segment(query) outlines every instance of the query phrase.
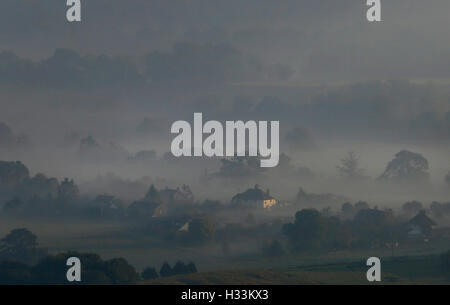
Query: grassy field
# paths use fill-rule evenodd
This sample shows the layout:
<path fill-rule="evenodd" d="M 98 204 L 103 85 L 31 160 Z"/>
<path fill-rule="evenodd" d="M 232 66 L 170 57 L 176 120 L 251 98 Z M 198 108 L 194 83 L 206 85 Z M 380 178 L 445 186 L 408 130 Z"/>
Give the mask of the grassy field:
<path fill-rule="evenodd" d="M 296 267 L 297 271 L 286 272 L 274 270 L 236 270 L 214 271 L 185 275 L 180 275 L 146 281 L 143 281 L 139 284 L 152 285 L 238 285 L 242 284 L 249 285 L 262 285 L 266 284 L 273 285 L 361 285 L 374 284 L 368 282 L 366 278 L 367 268 L 363 261 L 359 262 L 322 264 Z M 435 255 L 430 256 L 408 257 L 402 257 L 382 259 L 382 282 L 375 284 L 392 285 L 421 285 L 450 284 L 450 277 L 442 272 L 439 263 L 439 256 Z"/>
<path fill-rule="evenodd" d="M 215 271 L 186 275 L 171 276 L 166 278 L 144 281 L 140 282 L 141 285 L 340 285 L 344 284 L 351 285 L 370 284 L 363 277 L 361 273 L 357 272 L 330 272 L 326 271 L 314 272 L 283 272 L 268 270 L 230 270 L 226 271 Z M 405 280 L 398 278 L 396 284 L 408 283 Z M 389 278 L 393 277 L 391 274 Z"/>
<path fill-rule="evenodd" d="M 382 268 L 383 284 L 424 284 L 449 283 L 449 278 L 440 271 L 439 253 L 449 250 L 448 242 L 444 241 L 401 245 L 396 249 L 394 258 L 389 248 L 349 250 L 330 252 L 308 252 L 297 254 L 287 254 L 281 257 L 272 258 L 264 257 L 259 244 L 247 242 L 240 244 L 233 243 L 230 247 L 231 254 L 227 257 L 223 254 L 221 245 L 217 244 L 200 247 L 189 247 L 176 245 L 147 234 L 134 234 L 133 224 L 88 222 L 48 222 L 16 221 L 2 220 L 0 224 L 0 235 L 4 236 L 13 228 L 25 227 L 30 229 L 37 235 L 40 246 L 48 249 L 51 254 L 69 250 L 98 253 L 104 259 L 123 257 L 139 271 L 148 266 L 158 268 L 166 261 L 173 265 L 176 261 L 193 262 L 197 265 L 198 274 L 160 279 L 153 282 L 167 284 L 173 283 L 250 284 L 254 283 L 279 284 L 367 284 L 365 275 L 367 270 L 365 262 L 369 257 L 376 256 L 382 258 Z"/>

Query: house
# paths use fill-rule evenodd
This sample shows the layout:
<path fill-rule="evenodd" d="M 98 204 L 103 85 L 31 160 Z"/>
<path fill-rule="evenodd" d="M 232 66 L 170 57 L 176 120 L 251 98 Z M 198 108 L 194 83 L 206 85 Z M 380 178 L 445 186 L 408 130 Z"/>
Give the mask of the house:
<path fill-rule="evenodd" d="M 269 190 L 265 192 L 260 189 L 258 185 L 255 185 L 255 187 L 246 191 L 242 193 L 239 193 L 232 198 L 232 204 L 239 204 L 252 207 L 259 208 L 268 209 L 274 207 L 277 203 L 276 199 L 271 196 Z"/>
<path fill-rule="evenodd" d="M 422 210 L 406 224 L 408 237 L 411 238 L 429 236 L 435 227 L 436 223 L 426 215 L 425 211 Z"/>

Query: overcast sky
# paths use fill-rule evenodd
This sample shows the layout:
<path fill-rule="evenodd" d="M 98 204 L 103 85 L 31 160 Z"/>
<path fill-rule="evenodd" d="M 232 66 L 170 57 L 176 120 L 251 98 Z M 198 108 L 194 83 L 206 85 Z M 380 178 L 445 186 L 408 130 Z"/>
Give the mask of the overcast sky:
<path fill-rule="evenodd" d="M 413 0 L 382 1 L 382 23 L 367 23 L 365 17 L 367 8 L 364 1 L 346 0 L 337 1 L 287 0 L 278 1 L 260 0 L 169 0 L 134 0 L 130 1 L 114 0 L 82 0 L 82 21 L 79 25 L 65 21 L 65 1 L 54 0 L 38 1 L 16 0 L 3 0 L 0 4 L 0 48 L 14 51 L 18 55 L 36 58 L 48 57 L 56 48 L 65 47 L 84 53 L 142 55 L 151 50 L 169 49 L 176 41 L 229 42 L 239 46 L 242 50 L 255 53 L 268 61 L 289 64 L 299 71 L 298 76 L 323 80 L 330 78 L 372 78 L 447 77 L 450 70 L 450 43 L 448 25 L 449 2 L 444 0 L 419 1 Z"/>

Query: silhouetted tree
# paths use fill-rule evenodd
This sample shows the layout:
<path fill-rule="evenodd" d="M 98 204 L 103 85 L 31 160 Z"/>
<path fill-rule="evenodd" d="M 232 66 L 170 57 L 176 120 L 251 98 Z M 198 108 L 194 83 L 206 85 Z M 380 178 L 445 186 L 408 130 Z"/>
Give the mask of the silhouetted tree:
<path fill-rule="evenodd" d="M 197 273 L 197 268 L 195 264 L 196 263 L 191 262 L 187 265 L 188 273 Z"/>
<path fill-rule="evenodd" d="M 9 261 L 0 262 L 0 285 L 19 285 L 30 284 L 31 282 L 32 275 L 30 267 L 27 265 L 22 263 Z"/>
<path fill-rule="evenodd" d="M 158 278 L 158 274 L 155 268 L 151 267 L 146 267 L 141 274 L 142 279 L 147 280 L 154 279 Z"/>
<path fill-rule="evenodd" d="M 349 152 L 348 152 L 347 156 L 343 158 L 340 161 L 341 163 L 342 164 L 336 167 L 340 176 L 345 178 L 347 179 L 354 180 L 358 179 L 365 178 L 364 174 L 365 170 L 360 168 L 359 167 L 359 158 L 356 154 L 355 152 L 351 151 Z"/>
<path fill-rule="evenodd" d="M 179 261 L 177 261 L 172 270 L 172 271 L 174 275 L 185 274 L 189 273 L 189 271 L 187 267 L 183 262 Z"/>
<path fill-rule="evenodd" d="M 358 212 L 362 210 L 370 209 L 370 208 L 367 202 L 363 201 L 359 201 L 355 203 L 354 206 L 355 211 Z"/>
<path fill-rule="evenodd" d="M 341 207 L 341 212 L 344 217 L 345 218 L 349 218 L 353 217 L 355 212 L 354 209 L 353 204 L 349 202 L 345 202 Z"/>
<path fill-rule="evenodd" d="M 259 157 L 245 156 L 247 157 L 235 157 L 225 158 L 221 159 L 221 166 L 219 171 L 216 176 L 224 178 L 239 178 L 253 176 L 257 176 L 261 174 L 265 169 L 260 167 L 260 161 Z"/>
<path fill-rule="evenodd" d="M 19 250 L 26 250 L 35 248 L 37 245 L 37 236 L 32 233 L 27 229 L 14 229 L 6 236 L 1 240 L 1 242 L 12 248 Z"/>
<path fill-rule="evenodd" d="M 19 161 L 13 162 L 0 161 L 0 187 L 9 187 L 7 188 L 15 187 L 23 183 L 29 176 L 29 172 L 28 168 Z"/>
<path fill-rule="evenodd" d="M 384 172 L 378 179 L 382 180 L 400 182 L 428 182 L 429 176 L 428 169 L 429 167 L 427 159 L 420 154 L 404 150 L 396 154 L 394 159 L 389 162 Z"/>
<path fill-rule="evenodd" d="M 153 184 L 152 184 L 146 194 L 144 199 L 147 201 L 154 203 L 161 203 L 161 196 L 159 192 Z"/>
<path fill-rule="evenodd" d="M 173 271 L 169 263 L 165 262 L 162 266 L 160 270 L 160 276 L 163 277 L 167 277 L 173 275 Z"/>
<path fill-rule="evenodd" d="M 61 183 L 59 187 L 58 188 L 58 199 L 63 201 L 64 202 L 68 202 L 74 200 L 78 197 L 79 191 L 78 187 L 77 186 L 74 182 L 73 180 L 69 180 L 68 178 L 65 178 Z"/>
<path fill-rule="evenodd" d="M 16 197 L 11 200 L 7 201 L 3 207 L 3 212 L 10 215 L 19 213 L 25 204 L 25 202 L 19 198 L 17 197 Z"/>
<path fill-rule="evenodd" d="M 434 201 L 433 201 L 430 206 L 430 209 L 433 214 L 434 217 L 436 218 L 440 218 L 445 217 L 445 216 L 450 214 L 450 202 L 445 203 L 441 203 Z"/>
<path fill-rule="evenodd" d="M 207 217 L 201 217 L 199 218 L 195 218 L 190 222 L 189 227 L 189 234 L 191 239 L 195 242 L 203 243 L 208 242 L 212 240 L 215 234 L 216 226 L 213 220 Z"/>
<path fill-rule="evenodd" d="M 319 247 L 323 237 L 324 229 L 322 217 L 318 211 L 314 209 L 304 209 L 296 213 L 294 223 L 285 224 L 282 229 L 283 233 L 288 237 L 294 249 L 299 250 L 305 250 Z"/>
<path fill-rule="evenodd" d="M 44 258 L 38 264 L 32 268 L 33 282 L 37 284 L 68 284 L 66 276 L 67 269 L 66 262 L 69 257 L 78 257 L 82 263 L 82 282 L 73 284 L 110 285 L 112 284 L 123 285 L 131 284 L 138 280 L 138 275 L 133 267 L 123 258 L 116 258 L 104 261 L 96 254 L 88 253 L 68 252 L 55 255 L 51 255 Z"/>
<path fill-rule="evenodd" d="M 129 264 L 125 259 L 121 258 L 115 258 L 104 262 L 105 268 L 105 272 L 107 276 L 111 279 L 113 284 L 121 285 L 132 284 L 138 279 L 138 275 L 134 267 Z"/>
<path fill-rule="evenodd" d="M 417 201 L 409 201 L 402 205 L 402 210 L 405 214 L 410 215 L 415 215 L 419 213 L 423 208 L 423 204 Z"/>
<path fill-rule="evenodd" d="M 46 255 L 46 251 L 37 247 L 37 237 L 27 229 L 13 229 L 10 233 L 0 240 L 0 261 L 14 261 L 31 264 L 36 263 L 40 259 Z"/>

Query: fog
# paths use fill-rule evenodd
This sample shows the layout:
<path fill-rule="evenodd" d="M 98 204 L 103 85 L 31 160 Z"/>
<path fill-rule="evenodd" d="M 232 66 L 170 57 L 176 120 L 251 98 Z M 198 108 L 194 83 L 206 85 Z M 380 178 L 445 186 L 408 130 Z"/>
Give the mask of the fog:
<path fill-rule="evenodd" d="M 114 1 L 92 0 L 83 2 L 83 20 L 79 25 L 65 22 L 65 5 L 60 0 L 41 3 L 7 0 L 0 4 L 0 92 L 0 121 L 8 125 L 15 140 L 1 142 L 0 159 L 6 161 L 21 160 L 33 174 L 42 173 L 49 177 L 74 178 L 82 193 L 92 196 L 108 192 L 129 203 L 143 197 L 150 184 L 163 188 L 189 184 L 198 200 L 213 199 L 229 202 L 236 193 L 259 184 L 280 200 L 293 201 L 300 186 L 312 193 L 330 193 L 387 207 L 397 206 L 408 200 L 446 200 L 449 186 L 443 181 L 450 169 L 448 154 L 450 130 L 450 86 L 449 82 L 450 46 L 447 28 L 449 2 L 435 0 L 426 2 L 413 0 L 383 2 L 383 23 L 371 24 L 365 20 L 365 1 L 232 1 Z M 290 161 L 252 176 L 226 177 L 220 175 L 221 159 L 195 158 L 174 159 L 170 154 L 170 125 L 177 120 L 192 121 L 194 112 L 202 112 L 207 120 L 280 120 L 281 153 L 289 157 Z M 402 150 L 422 154 L 429 162 L 430 185 L 408 188 L 382 184 L 377 180 L 384 172 L 388 163 Z M 351 182 L 340 177 L 336 168 L 349 151 L 355 152 L 368 180 Z M 83 149 L 82 140 L 89 138 L 95 141 L 94 149 Z"/>

